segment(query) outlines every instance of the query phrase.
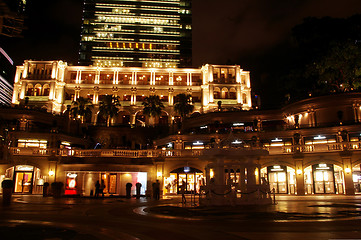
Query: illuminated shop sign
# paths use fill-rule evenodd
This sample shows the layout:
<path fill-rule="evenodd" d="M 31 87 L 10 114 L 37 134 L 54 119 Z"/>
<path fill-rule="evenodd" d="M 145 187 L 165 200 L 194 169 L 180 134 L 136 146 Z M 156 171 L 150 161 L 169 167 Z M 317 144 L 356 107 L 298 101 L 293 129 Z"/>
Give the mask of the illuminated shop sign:
<path fill-rule="evenodd" d="M 70 178 L 76 178 L 77 176 L 77 174 L 75 173 L 67 173 L 67 177 Z"/>
<path fill-rule="evenodd" d="M 231 143 L 234 144 L 241 144 L 243 142 L 237 139 Z"/>
<path fill-rule="evenodd" d="M 20 166 L 16 166 L 15 170 L 18 171 L 33 171 L 34 167 L 33 166 L 19 165 Z"/>
<path fill-rule="evenodd" d="M 286 171 L 286 167 L 285 166 L 275 165 L 274 166 L 268 167 L 268 171 L 272 171 L 274 172 L 277 171 L 275 172 L 282 171 Z"/>
<path fill-rule="evenodd" d="M 319 135 L 313 138 L 316 140 L 320 140 L 325 139 L 327 138 L 324 136 Z"/>
<path fill-rule="evenodd" d="M 321 170 L 329 170 L 330 168 L 330 167 L 326 165 L 328 164 L 318 164 L 318 166 L 316 166 L 316 169 Z"/>
<path fill-rule="evenodd" d="M 244 126 L 244 123 L 233 123 L 233 126 Z"/>

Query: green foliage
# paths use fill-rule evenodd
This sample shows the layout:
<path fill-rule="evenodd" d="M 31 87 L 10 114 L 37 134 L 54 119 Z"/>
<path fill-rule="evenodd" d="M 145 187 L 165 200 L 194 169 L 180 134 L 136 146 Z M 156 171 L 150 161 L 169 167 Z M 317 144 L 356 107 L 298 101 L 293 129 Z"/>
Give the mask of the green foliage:
<path fill-rule="evenodd" d="M 145 98 L 142 104 L 144 106 L 143 110 L 143 114 L 149 117 L 156 117 L 161 115 L 162 110 L 164 107 L 163 103 L 161 101 L 160 97 L 157 95 L 152 95 L 150 96 Z"/>
<path fill-rule="evenodd" d="M 193 111 L 194 107 L 191 103 L 192 103 L 190 94 L 186 94 L 182 93 L 183 94 L 177 94 L 179 95 L 175 96 L 175 101 L 174 108 L 175 112 L 179 114 L 182 118 L 182 119 L 187 116 L 187 115 Z"/>
<path fill-rule="evenodd" d="M 107 119 L 107 125 L 109 128 L 110 124 L 110 120 L 114 117 L 118 115 L 119 109 L 121 105 L 118 96 L 107 95 L 103 97 L 99 104 L 99 114 L 106 119 Z"/>
<path fill-rule="evenodd" d="M 84 123 L 84 118 L 86 118 L 91 117 L 93 105 L 90 99 L 82 97 L 79 97 L 77 100 L 72 102 L 72 105 L 70 111 L 72 117 L 76 119 L 80 117 L 81 123 Z"/>
<path fill-rule="evenodd" d="M 279 81 L 280 90 L 287 97 L 286 102 L 298 100 L 310 96 L 322 95 L 337 92 L 359 90 L 361 86 L 361 15 L 356 15 L 346 19 L 340 19 L 327 17 L 323 18 L 306 18 L 303 23 L 293 28 L 292 33 L 295 45 L 293 49 L 289 51 L 287 71 L 279 75 L 277 81 Z"/>
<path fill-rule="evenodd" d="M 350 91 L 359 88 L 361 85 L 361 45 L 356 43 L 353 41 L 348 41 L 346 42 L 338 42 L 332 43 L 328 52 L 320 59 L 309 66 L 309 71 L 316 75 L 318 79 L 318 84 L 329 90 L 329 92 L 333 92 Z"/>

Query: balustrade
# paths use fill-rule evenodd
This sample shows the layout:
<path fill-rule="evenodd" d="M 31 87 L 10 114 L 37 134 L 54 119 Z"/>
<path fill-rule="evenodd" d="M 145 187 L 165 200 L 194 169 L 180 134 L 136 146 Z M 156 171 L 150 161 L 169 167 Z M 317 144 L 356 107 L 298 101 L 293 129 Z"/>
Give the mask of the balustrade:
<path fill-rule="evenodd" d="M 124 157 L 129 158 L 164 157 L 192 157 L 201 156 L 206 149 L 202 149 L 162 150 L 161 149 L 155 150 L 130 150 L 108 149 L 58 149 L 30 148 L 12 147 L 10 151 L 12 155 L 50 156 L 51 154 L 55 154 L 61 156 L 88 157 Z M 270 155 L 283 154 L 293 154 L 299 152 L 306 153 L 329 152 L 352 150 L 355 151 L 361 150 L 361 142 L 345 142 L 341 143 L 315 144 L 287 146 L 270 146 L 263 148 L 268 151 Z"/>

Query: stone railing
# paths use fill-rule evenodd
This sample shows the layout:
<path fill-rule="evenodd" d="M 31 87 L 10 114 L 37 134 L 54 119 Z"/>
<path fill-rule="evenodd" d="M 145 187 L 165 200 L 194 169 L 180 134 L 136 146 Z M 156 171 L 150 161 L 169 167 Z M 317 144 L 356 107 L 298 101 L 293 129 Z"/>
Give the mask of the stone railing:
<path fill-rule="evenodd" d="M 73 150 L 67 149 L 55 149 L 33 148 L 28 148 L 12 147 L 9 152 L 14 156 L 18 155 L 37 156 L 49 156 L 54 155 L 66 157 L 66 156 L 81 157 L 113 157 L 136 158 L 159 157 L 195 157 L 203 155 L 205 149 L 192 149 L 170 150 L 163 150 L 159 149 L 155 150 L 132 150 L 110 149 L 77 149 Z M 361 142 L 345 142 L 341 143 L 313 144 L 291 146 L 275 146 L 265 147 L 264 149 L 268 151 L 270 155 L 285 154 L 293 154 L 298 152 L 307 153 L 329 152 L 346 151 L 346 150 L 353 151 L 361 150 Z"/>

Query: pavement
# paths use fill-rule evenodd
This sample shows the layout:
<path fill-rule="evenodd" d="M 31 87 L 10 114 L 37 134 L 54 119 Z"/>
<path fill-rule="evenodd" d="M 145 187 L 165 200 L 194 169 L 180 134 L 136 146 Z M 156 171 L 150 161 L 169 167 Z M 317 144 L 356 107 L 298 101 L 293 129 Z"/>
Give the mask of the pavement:
<path fill-rule="evenodd" d="M 211 207 L 200 207 L 190 201 L 190 197 L 185 205 L 181 203 L 181 198 L 177 196 L 166 197 L 158 201 L 144 198 L 139 199 L 111 198 L 61 198 L 45 197 L 34 195 L 13 195 L 12 201 L 9 206 L 0 206 L 0 239 L 24 239 L 28 240 L 37 239 L 51 240 L 60 239 L 76 240 L 85 239 L 93 240 L 100 239 L 154 240 L 203 239 L 248 239 L 252 240 L 261 239 L 361 239 L 361 195 L 351 196 L 338 195 L 282 196 L 276 196 L 276 204 L 265 206 Z"/>

